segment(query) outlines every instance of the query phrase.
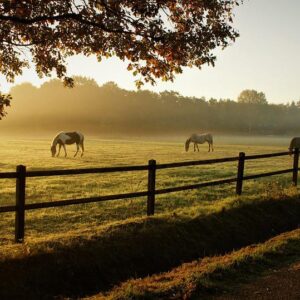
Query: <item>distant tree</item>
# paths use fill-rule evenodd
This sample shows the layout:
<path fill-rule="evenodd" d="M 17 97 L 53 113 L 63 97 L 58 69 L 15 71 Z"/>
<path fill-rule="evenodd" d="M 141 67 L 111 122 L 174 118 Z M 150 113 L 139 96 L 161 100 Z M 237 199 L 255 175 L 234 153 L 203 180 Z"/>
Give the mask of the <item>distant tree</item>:
<path fill-rule="evenodd" d="M 238 97 L 238 101 L 239 103 L 258 104 L 267 104 L 267 102 L 265 94 L 262 92 L 258 92 L 255 90 L 251 90 L 247 89 L 247 90 L 242 91 Z"/>
<path fill-rule="evenodd" d="M 160 98 L 164 100 L 161 101 L 164 103 L 170 103 L 175 104 L 173 103 L 178 103 L 179 99 L 180 95 L 181 96 L 177 91 L 172 91 L 173 90 L 169 91 L 164 91 L 160 93 Z"/>
<path fill-rule="evenodd" d="M 255 90 L 251 90 L 247 89 L 247 90 L 242 91 L 238 97 L 238 102 L 245 105 L 246 103 L 247 107 L 244 107 L 244 121 L 247 125 L 248 129 L 248 133 L 251 134 L 253 130 L 254 124 L 257 126 L 260 126 L 262 120 L 258 118 L 261 114 L 261 105 L 267 105 L 268 103 L 265 94 L 262 92 L 258 92 Z"/>
<path fill-rule="evenodd" d="M 96 81 L 94 79 L 80 76 L 74 76 L 74 82 L 76 85 L 77 86 L 91 86 L 96 87 L 98 86 Z"/>
<path fill-rule="evenodd" d="M 111 81 L 108 81 L 110 82 L 105 82 L 107 83 L 103 84 L 102 88 L 112 93 L 115 91 L 120 90 L 120 88 L 115 82 Z"/>
<path fill-rule="evenodd" d="M 216 105 L 218 102 L 219 101 L 215 98 L 210 98 L 208 101 L 210 105 Z"/>
<path fill-rule="evenodd" d="M 214 64 L 216 58 L 212 51 L 217 47 L 225 47 L 239 36 L 232 26 L 233 8 L 244 0 L 216 0 L 212 1 L 184 0 L 133 0 L 129 1 L 103 0 L 67 0 L 63 1 L 51 0 L 5 0 L 0 2 L 0 73 L 4 74 L 9 81 L 13 81 L 16 75 L 22 74 L 22 70 L 27 67 L 32 59 L 39 76 L 50 76 L 54 70 L 59 78 L 64 79 L 65 84 L 72 85 L 74 81 L 66 75 L 66 58 L 75 54 L 96 55 L 99 61 L 104 57 L 116 56 L 123 60 L 128 60 L 128 69 L 135 75 L 141 74 L 141 78 L 135 82 L 138 86 L 146 82 L 154 83 L 156 78 L 160 78 L 164 80 L 173 80 L 174 74 L 182 72 L 182 67 L 189 66 L 195 66 L 200 68 L 203 64 Z"/>

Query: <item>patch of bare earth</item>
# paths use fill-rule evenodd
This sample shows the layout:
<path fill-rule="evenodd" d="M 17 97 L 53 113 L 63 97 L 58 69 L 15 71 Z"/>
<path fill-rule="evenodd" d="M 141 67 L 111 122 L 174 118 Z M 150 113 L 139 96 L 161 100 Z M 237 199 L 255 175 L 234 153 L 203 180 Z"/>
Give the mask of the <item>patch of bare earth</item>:
<path fill-rule="evenodd" d="M 277 269 L 273 269 L 268 272 L 268 274 L 261 277 L 250 283 L 243 285 L 235 292 L 231 294 L 219 296 L 212 299 L 217 300 L 252 299 L 285 300 L 289 300 L 300 299 L 300 261 L 287 266 Z"/>

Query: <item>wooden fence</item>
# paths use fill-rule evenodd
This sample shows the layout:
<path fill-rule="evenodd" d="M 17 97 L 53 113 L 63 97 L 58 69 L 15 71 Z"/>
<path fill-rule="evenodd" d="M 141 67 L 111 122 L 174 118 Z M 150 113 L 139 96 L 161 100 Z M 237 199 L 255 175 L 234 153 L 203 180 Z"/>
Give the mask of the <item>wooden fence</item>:
<path fill-rule="evenodd" d="M 26 167 L 22 165 L 17 166 L 16 172 L 12 172 L 0 173 L 0 179 L 11 178 L 16 178 L 16 201 L 14 206 L 0 206 L 0 213 L 9 212 L 15 212 L 15 242 L 21 242 L 24 240 L 25 226 L 25 211 L 29 210 L 70 205 L 131 198 L 147 196 L 147 216 L 154 215 L 155 209 L 155 195 L 163 194 L 187 190 L 196 189 L 203 187 L 214 186 L 236 182 L 236 195 L 242 195 L 243 181 L 253 179 L 288 173 L 292 173 L 292 181 L 295 186 L 297 185 L 299 154 L 299 149 L 296 149 L 292 152 L 293 156 L 293 168 L 252 175 L 244 176 L 244 166 L 246 160 L 252 160 L 290 155 L 290 152 L 285 152 L 257 155 L 246 156 L 244 152 L 239 153 L 239 157 L 229 157 L 225 158 L 182 162 L 173 163 L 157 164 L 155 160 L 150 160 L 148 165 L 119 167 L 98 168 L 84 169 L 51 170 L 45 171 L 26 171 Z M 139 192 L 118 194 L 78 199 L 74 199 L 26 204 L 26 178 L 32 177 L 59 176 L 100 173 L 127 172 L 131 171 L 148 171 L 148 190 Z M 195 166 L 231 162 L 238 161 L 237 172 L 237 177 L 219 180 L 199 183 L 189 185 L 160 189 L 156 189 L 156 171 L 163 169 L 191 166 Z"/>

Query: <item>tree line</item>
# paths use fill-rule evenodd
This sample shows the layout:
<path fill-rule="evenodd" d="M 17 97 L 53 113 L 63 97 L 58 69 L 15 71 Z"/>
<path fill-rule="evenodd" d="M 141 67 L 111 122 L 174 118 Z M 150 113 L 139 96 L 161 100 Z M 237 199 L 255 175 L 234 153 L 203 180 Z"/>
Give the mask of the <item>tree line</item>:
<path fill-rule="evenodd" d="M 112 82 L 100 86 L 92 79 L 81 77 L 75 77 L 75 85 L 73 89 L 65 88 L 59 80 L 48 81 L 38 88 L 28 83 L 21 84 L 12 88 L 10 92 L 13 98 L 8 114 L 1 122 L 2 132 L 21 132 L 34 133 L 51 132 L 61 130 L 81 130 L 92 133 L 110 135 L 119 134 L 126 135 L 155 134 L 184 134 L 195 132 L 211 131 L 215 133 L 256 134 L 295 134 L 300 131 L 300 107 L 293 102 L 289 104 L 268 104 L 264 94 L 251 90 L 246 90 L 241 93 L 236 101 L 229 99 L 223 99 L 187 97 L 173 91 L 166 91 L 159 93 L 152 92 L 148 90 L 141 90 L 133 91 L 122 89 Z"/>

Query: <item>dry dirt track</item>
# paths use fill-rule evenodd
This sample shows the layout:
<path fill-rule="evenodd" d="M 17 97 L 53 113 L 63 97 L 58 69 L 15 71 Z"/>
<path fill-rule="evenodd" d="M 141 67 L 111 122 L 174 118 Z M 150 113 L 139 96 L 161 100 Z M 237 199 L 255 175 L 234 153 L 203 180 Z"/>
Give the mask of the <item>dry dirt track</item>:
<path fill-rule="evenodd" d="M 299 261 L 290 265 L 290 266 L 272 270 L 266 275 L 260 278 L 255 281 L 242 286 L 238 291 L 229 295 L 224 295 L 212 298 L 215 300 L 227 300 L 231 299 L 236 300 L 252 299 L 265 300 L 296 300 L 296 299 L 300 300 L 300 259 Z"/>

